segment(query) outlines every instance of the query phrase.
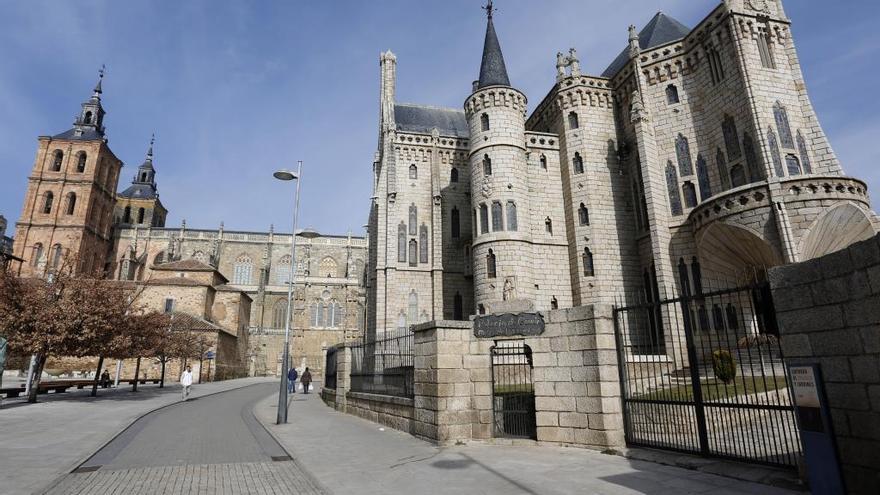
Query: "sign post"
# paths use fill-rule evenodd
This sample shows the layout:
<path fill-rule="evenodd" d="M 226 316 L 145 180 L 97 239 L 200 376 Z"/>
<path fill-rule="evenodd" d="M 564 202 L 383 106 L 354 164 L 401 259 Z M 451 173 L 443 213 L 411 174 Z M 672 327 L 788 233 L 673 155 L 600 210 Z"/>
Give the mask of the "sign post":
<path fill-rule="evenodd" d="M 810 365 L 789 365 L 789 375 L 791 379 L 791 388 L 794 398 L 796 415 L 803 447 L 811 491 L 815 493 L 834 495 L 846 493 L 840 469 L 835 439 L 833 432 L 829 407 L 825 393 L 820 366 L 816 364 Z"/>

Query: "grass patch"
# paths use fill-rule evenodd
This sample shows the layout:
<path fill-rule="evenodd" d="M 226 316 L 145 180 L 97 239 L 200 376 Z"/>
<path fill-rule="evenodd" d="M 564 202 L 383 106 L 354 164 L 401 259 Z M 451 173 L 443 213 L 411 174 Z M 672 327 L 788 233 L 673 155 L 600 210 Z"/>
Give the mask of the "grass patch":
<path fill-rule="evenodd" d="M 701 388 L 704 401 L 714 401 L 739 396 L 782 389 L 788 386 L 784 376 L 769 376 L 765 377 L 738 377 L 727 385 L 716 379 L 701 380 Z M 657 390 L 646 394 L 636 396 L 632 398 L 643 400 L 652 400 L 693 401 L 693 388 L 691 384 L 686 384 Z"/>

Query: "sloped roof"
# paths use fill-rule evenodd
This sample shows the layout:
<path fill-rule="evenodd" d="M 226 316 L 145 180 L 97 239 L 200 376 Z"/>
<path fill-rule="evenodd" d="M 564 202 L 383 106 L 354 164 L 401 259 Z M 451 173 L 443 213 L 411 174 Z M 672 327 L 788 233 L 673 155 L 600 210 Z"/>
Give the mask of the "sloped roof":
<path fill-rule="evenodd" d="M 130 186 L 122 192 L 118 194 L 119 197 L 137 199 L 155 199 L 157 196 L 157 192 L 154 186 L 150 184 L 138 183 Z"/>
<path fill-rule="evenodd" d="M 175 286 L 208 287 L 210 284 L 192 278 L 184 277 L 169 277 L 165 278 L 159 278 L 146 281 L 146 285 L 156 286 L 154 285 L 169 286 Z"/>
<path fill-rule="evenodd" d="M 173 321 L 173 328 L 177 330 L 206 331 L 225 331 L 223 328 L 202 318 L 184 312 L 172 311 Z"/>
<path fill-rule="evenodd" d="M 429 133 L 436 127 L 442 136 L 469 137 L 469 128 L 463 110 L 410 104 L 395 104 L 394 113 L 397 130 L 408 132 Z"/>
<path fill-rule="evenodd" d="M 173 271 L 215 271 L 214 268 L 193 258 L 190 258 L 181 260 L 165 263 L 154 266 L 153 270 L 162 271 L 160 270 Z"/>
<path fill-rule="evenodd" d="M 639 45 L 642 50 L 646 50 L 682 39 L 690 33 L 691 29 L 675 19 L 659 11 L 639 33 Z M 629 60 L 628 48 L 625 48 L 605 70 L 601 76 L 610 78 L 617 74 L 626 65 Z"/>
<path fill-rule="evenodd" d="M 85 129 L 82 135 L 78 136 L 76 134 L 76 127 L 69 130 L 51 137 L 54 139 L 81 140 L 85 141 L 96 140 L 104 140 L 104 135 L 91 128 Z"/>

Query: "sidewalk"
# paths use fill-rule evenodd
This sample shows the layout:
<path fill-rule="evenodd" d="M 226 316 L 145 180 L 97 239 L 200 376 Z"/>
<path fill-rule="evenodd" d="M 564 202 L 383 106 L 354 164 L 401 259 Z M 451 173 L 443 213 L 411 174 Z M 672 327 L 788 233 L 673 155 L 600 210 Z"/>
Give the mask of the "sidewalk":
<path fill-rule="evenodd" d="M 6 401 L 0 412 L 0 447 L 0 492 L 7 494 L 27 494 L 37 492 L 51 484 L 57 478 L 68 473 L 143 414 L 180 400 L 180 387 L 175 383 L 160 389 L 156 386 L 139 386 L 139 392 L 131 393 L 128 387 L 112 390 L 99 388 L 99 396 L 95 398 L 88 397 L 88 391 L 78 391 L 60 395 L 49 394 L 39 396 L 41 402 L 34 404 Z M 241 379 L 194 385 L 192 398 L 272 380 L 264 378 Z"/>
<path fill-rule="evenodd" d="M 668 466 L 573 448 L 472 444 L 442 449 L 403 433 L 335 411 L 324 405 L 318 394 L 292 395 L 289 415 L 290 421 L 287 425 L 274 425 L 276 405 L 272 399 L 260 400 L 255 409 L 256 417 L 266 425 L 298 462 L 331 493 L 360 495 L 402 493 L 435 494 L 639 494 L 681 494 L 685 493 L 790 495 L 796 492 Z"/>

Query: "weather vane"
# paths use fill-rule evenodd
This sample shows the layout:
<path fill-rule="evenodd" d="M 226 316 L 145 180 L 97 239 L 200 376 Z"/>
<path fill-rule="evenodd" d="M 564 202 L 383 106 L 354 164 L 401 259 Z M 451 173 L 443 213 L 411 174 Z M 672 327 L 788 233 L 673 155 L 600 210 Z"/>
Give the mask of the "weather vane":
<path fill-rule="evenodd" d="M 494 11 L 498 10 L 493 7 L 493 3 L 492 0 L 488 0 L 488 2 L 486 6 L 485 6 L 481 8 L 487 12 L 487 15 L 490 20 L 491 19 Z"/>
<path fill-rule="evenodd" d="M 101 68 L 99 71 L 99 77 L 102 78 L 104 77 L 105 71 L 105 64 L 102 64 Z"/>

